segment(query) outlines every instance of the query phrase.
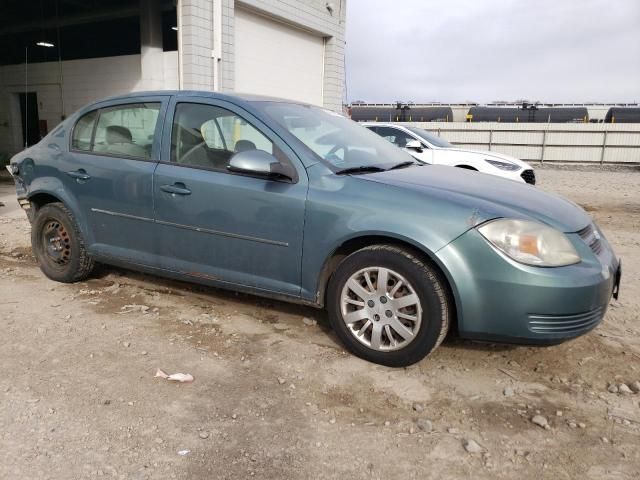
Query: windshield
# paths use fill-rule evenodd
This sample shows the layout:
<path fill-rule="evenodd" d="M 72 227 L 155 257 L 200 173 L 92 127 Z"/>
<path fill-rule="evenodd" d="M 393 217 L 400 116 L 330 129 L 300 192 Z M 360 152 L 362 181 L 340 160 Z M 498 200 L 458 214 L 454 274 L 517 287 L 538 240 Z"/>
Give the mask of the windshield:
<path fill-rule="evenodd" d="M 357 123 L 338 114 L 321 108 L 307 105 L 272 102 L 256 102 L 254 105 L 291 133 L 319 158 L 328 163 L 336 170 L 342 170 L 363 167 L 375 167 L 386 168 L 404 162 L 413 160 L 410 155 Z"/>
<path fill-rule="evenodd" d="M 452 145 L 444 139 L 429 132 L 425 130 L 413 127 L 407 127 L 410 131 L 419 136 L 432 145 L 436 147 L 443 148 L 453 148 L 453 145 Z"/>

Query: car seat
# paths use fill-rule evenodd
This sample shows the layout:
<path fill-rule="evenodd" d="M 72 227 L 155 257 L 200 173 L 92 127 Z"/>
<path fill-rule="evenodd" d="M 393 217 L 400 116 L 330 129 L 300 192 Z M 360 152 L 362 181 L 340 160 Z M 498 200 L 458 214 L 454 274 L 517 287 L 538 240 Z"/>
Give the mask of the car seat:
<path fill-rule="evenodd" d="M 111 125 L 106 127 L 105 132 L 105 143 L 95 145 L 94 151 L 98 153 L 104 153 L 142 158 L 146 159 L 150 157 L 150 152 L 142 146 L 133 143 L 131 131 L 126 127 L 118 125 Z"/>

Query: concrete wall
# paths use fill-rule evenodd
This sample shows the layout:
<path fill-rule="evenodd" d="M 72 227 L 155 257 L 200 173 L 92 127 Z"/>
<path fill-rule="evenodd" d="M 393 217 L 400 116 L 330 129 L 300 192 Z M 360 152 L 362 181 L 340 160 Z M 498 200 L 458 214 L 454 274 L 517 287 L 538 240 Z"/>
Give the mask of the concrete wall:
<path fill-rule="evenodd" d="M 63 115 L 67 116 L 86 104 L 105 97 L 123 94 L 133 91 L 147 90 L 153 87 L 141 79 L 141 59 L 139 55 L 113 57 L 66 61 L 62 62 L 63 86 L 60 86 L 60 68 L 58 62 L 51 62 L 32 64 L 28 66 L 28 92 L 37 92 L 39 120 L 46 120 L 49 132 L 60 122 Z M 12 154 L 22 149 L 22 129 L 18 93 L 25 91 L 25 65 L 0 66 L 0 153 L 6 152 Z M 177 52 L 163 52 L 163 89 L 176 89 L 178 84 L 178 73 Z M 62 108 L 64 98 L 64 113 Z"/>
<path fill-rule="evenodd" d="M 260 10 L 271 15 L 275 18 L 315 32 L 321 33 L 326 38 L 325 49 L 324 74 L 323 94 L 325 107 L 338 111 L 342 111 L 344 86 L 344 61 L 346 6 L 346 0 L 335 0 L 331 2 L 335 7 L 332 14 L 326 9 L 327 0 L 236 0 L 236 5 Z"/>
<path fill-rule="evenodd" d="M 182 88 L 210 90 L 231 91 L 235 90 L 235 8 L 242 8 L 313 33 L 324 38 L 323 101 L 325 107 L 338 111 L 342 110 L 344 85 L 344 39 L 346 11 L 346 0 L 332 0 L 333 11 L 326 10 L 327 0 L 179 0 L 178 20 L 182 78 Z M 62 62 L 62 83 L 58 62 L 31 64 L 28 68 L 28 92 L 37 92 L 39 119 L 46 120 L 49 132 L 63 118 L 87 103 L 108 96 L 149 89 L 180 89 L 179 52 L 161 52 L 158 41 L 158 12 L 154 10 L 154 0 L 142 0 L 141 5 L 141 29 L 142 55 L 136 55 L 68 61 Z M 25 65 L 10 65 L 0 67 L 0 153 L 14 153 L 22 148 L 22 130 L 18 94 L 25 91 Z"/>
<path fill-rule="evenodd" d="M 511 155 L 526 161 L 612 163 L 640 163 L 640 124 L 536 124 L 492 122 L 473 123 L 453 122 L 432 122 L 428 123 L 411 123 L 413 126 L 434 132 L 457 146 L 477 150 L 489 150 Z"/>
<path fill-rule="evenodd" d="M 316 33 L 325 38 L 323 93 L 325 107 L 338 111 L 342 111 L 344 84 L 344 50 L 346 7 L 346 0 L 333 0 L 334 12 L 329 12 L 326 7 L 326 0 L 182 0 L 178 14 L 181 18 L 180 23 L 180 39 L 184 69 L 183 74 L 183 88 L 213 90 L 216 83 L 215 69 L 219 69 L 217 85 L 221 91 L 233 91 L 235 87 L 234 65 L 236 61 L 234 47 L 235 37 L 234 12 L 236 8 L 246 9 L 305 30 Z M 216 37 L 214 16 L 215 2 L 221 2 L 221 46 L 216 46 Z M 212 51 L 220 55 L 221 60 L 215 65 L 216 59 L 212 57 Z"/>

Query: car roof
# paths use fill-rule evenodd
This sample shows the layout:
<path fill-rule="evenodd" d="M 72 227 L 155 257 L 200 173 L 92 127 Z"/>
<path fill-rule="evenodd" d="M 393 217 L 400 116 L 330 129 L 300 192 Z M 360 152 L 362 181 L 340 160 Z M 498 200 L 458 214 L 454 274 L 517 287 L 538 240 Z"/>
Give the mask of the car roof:
<path fill-rule="evenodd" d="M 92 103 L 102 103 L 102 102 L 131 99 L 143 97 L 160 96 L 195 97 L 208 98 L 233 101 L 237 103 L 238 101 L 250 103 L 251 102 L 276 102 L 297 104 L 304 105 L 308 105 L 307 103 L 294 100 L 255 94 L 243 93 L 235 93 L 231 94 L 202 90 L 156 90 L 152 91 L 138 91 L 116 96 L 107 97 Z"/>
<path fill-rule="evenodd" d="M 388 126 L 393 127 L 406 128 L 406 127 L 400 124 L 391 122 L 381 122 L 367 121 L 365 122 L 358 122 L 362 125 L 367 126 Z"/>

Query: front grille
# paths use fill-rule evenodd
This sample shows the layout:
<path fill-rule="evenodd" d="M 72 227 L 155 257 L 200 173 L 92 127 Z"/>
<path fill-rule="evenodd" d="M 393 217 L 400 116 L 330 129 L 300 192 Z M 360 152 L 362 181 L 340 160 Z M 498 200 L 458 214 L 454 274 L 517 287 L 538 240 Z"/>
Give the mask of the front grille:
<path fill-rule="evenodd" d="M 528 170 L 524 170 L 521 174 L 521 177 L 526 183 L 530 184 L 535 185 L 536 181 L 535 174 L 533 170 L 531 169 L 526 169 Z"/>
<path fill-rule="evenodd" d="M 528 315 L 529 320 L 528 327 L 531 332 L 542 334 L 579 334 L 595 327 L 601 320 L 604 314 L 604 307 L 599 307 L 595 309 L 584 313 L 569 315 L 554 315 L 532 314 Z"/>
<path fill-rule="evenodd" d="M 588 226 L 581 230 L 577 232 L 582 239 L 591 249 L 596 255 L 600 254 L 602 250 L 602 244 L 601 237 L 599 233 L 593 224 L 589 224 Z"/>

